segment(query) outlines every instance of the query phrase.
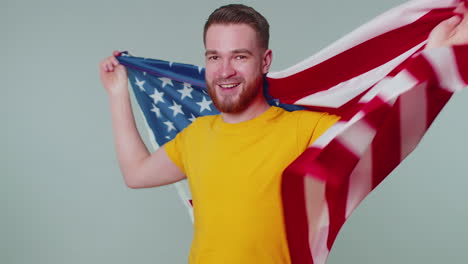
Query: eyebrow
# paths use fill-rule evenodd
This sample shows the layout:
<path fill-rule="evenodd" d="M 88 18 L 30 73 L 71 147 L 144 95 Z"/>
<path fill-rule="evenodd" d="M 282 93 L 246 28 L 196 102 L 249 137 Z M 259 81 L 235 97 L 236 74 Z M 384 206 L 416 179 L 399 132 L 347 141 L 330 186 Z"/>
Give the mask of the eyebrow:
<path fill-rule="evenodd" d="M 229 53 L 235 54 L 244 53 L 248 54 L 252 56 L 253 54 L 250 50 L 246 49 L 237 49 L 233 50 Z M 205 52 L 205 56 L 210 55 L 217 54 L 219 53 L 215 50 L 206 50 Z"/>
<path fill-rule="evenodd" d="M 253 55 L 253 54 L 250 50 L 246 49 L 236 49 L 231 52 L 231 53 L 235 54 L 244 53 L 251 55 Z"/>

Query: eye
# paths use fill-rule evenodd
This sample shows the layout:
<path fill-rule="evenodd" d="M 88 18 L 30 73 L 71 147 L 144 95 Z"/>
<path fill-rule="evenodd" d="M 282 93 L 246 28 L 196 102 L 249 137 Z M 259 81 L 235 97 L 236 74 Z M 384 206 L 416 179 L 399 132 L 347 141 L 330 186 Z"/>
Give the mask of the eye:
<path fill-rule="evenodd" d="M 242 60 L 247 58 L 247 56 L 243 55 L 237 55 L 235 58 L 238 60 Z"/>
<path fill-rule="evenodd" d="M 213 61 L 213 60 L 217 60 L 219 57 L 216 55 L 210 55 L 212 56 L 208 56 L 208 60 Z"/>

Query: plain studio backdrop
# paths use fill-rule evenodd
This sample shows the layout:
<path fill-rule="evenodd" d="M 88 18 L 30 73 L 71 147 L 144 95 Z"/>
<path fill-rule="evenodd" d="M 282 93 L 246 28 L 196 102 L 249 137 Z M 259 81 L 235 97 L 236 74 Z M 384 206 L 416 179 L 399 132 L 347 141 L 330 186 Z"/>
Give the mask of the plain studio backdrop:
<path fill-rule="evenodd" d="M 0 263 L 10 264 L 31 263 L 44 264 L 107 263 L 186 263 L 192 236 L 192 227 L 187 213 L 172 186 L 132 191 L 124 185 L 114 152 L 108 99 L 99 79 L 98 64 L 114 50 L 129 50 L 133 55 L 203 65 L 202 27 L 209 14 L 227 1 L 134 0 L 30 1 L 3 0 L 0 4 L 0 47 L 3 53 L 0 65 L 0 76 L 2 81 L 1 110 Z M 462 91 L 449 102 L 418 147 L 357 209 L 339 234 L 328 263 L 465 263 L 468 258 L 468 199 L 465 195 L 468 184 L 468 91 Z M 271 47 L 274 53 L 272 71 L 282 70 L 313 54 L 348 32 L 391 7 L 401 4 L 404 0 L 304 1 L 265 1 L 244 1 L 264 14 L 271 24 Z M 137 111 L 139 128 L 145 128 Z"/>

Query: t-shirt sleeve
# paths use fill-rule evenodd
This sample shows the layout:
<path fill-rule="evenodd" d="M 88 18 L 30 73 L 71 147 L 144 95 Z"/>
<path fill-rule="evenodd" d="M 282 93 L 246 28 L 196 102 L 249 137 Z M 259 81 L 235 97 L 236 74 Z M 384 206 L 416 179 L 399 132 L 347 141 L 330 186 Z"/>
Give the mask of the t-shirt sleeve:
<path fill-rule="evenodd" d="M 185 173 L 185 169 L 183 165 L 183 152 L 182 148 L 184 144 L 183 143 L 185 129 L 177 134 L 175 138 L 163 145 L 169 158 Z"/>
<path fill-rule="evenodd" d="M 322 112 L 303 111 L 299 119 L 298 128 L 298 137 L 301 142 L 298 144 L 308 147 L 327 130 L 341 118 L 338 116 Z"/>
<path fill-rule="evenodd" d="M 332 115 L 327 113 L 323 113 L 319 120 L 318 119 L 317 125 L 314 130 L 312 137 L 308 145 L 310 146 L 313 142 L 323 134 L 340 119 L 340 117 L 336 115 Z"/>

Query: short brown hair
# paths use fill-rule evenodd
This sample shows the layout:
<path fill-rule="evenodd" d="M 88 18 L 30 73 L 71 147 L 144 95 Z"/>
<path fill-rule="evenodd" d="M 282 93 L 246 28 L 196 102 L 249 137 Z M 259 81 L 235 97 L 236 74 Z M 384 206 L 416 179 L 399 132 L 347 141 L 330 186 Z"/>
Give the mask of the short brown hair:
<path fill-rule="evenodd" d="M 205 44 L 207 29 L 213 24 L 246 24 L 252 27 L 256 32 L 262 48 L 268 49 L 269 37 L 269 25 L 266 19 L 259 13 L 251 7 L 240 4 L 230 4 L 228 5 L 222 6 L 215 10 L 208 18 L 205 24 L 204 28 L 203 39 Z"/>

